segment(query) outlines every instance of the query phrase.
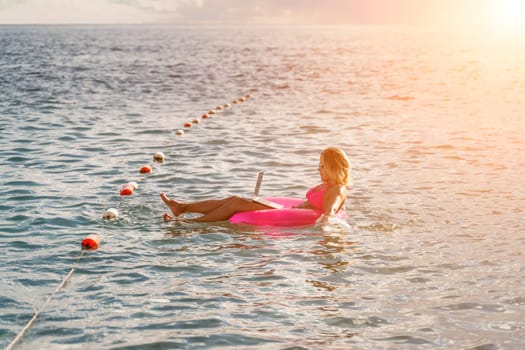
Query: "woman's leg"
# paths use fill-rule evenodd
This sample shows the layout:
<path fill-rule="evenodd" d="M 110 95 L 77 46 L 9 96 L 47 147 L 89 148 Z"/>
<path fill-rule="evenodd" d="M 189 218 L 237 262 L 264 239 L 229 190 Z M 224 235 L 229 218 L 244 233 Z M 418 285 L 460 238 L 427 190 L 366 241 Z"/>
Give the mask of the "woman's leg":
<path fill-rule="evenodd" d="M 249 211 L 261 210 L 270 208 L 266 206 L 252 201 L 252 200 L 236 196 L 233 196 L 217 201 L 223 204 L 210 211 L 206 213 L 202 216 L 194 219 L 190 219 L 191 221 L 198 222 L 211 222 L 228 220 L 232 215 L 238 212 Z"/>
<path fill-rule="evenodd" d="M 205 214 L 217 208 L 222 206 L 230 198 L 226 198 L 217 200 L 207 200 L 195 202 L 185 203 L 178 202 L 174 200 L 169 198 L 165 193 L 160 193 L 160 196 L 164 203 L 165 203 L 175 216 L 178 216 L 184 213 L 189 212 Z"/>

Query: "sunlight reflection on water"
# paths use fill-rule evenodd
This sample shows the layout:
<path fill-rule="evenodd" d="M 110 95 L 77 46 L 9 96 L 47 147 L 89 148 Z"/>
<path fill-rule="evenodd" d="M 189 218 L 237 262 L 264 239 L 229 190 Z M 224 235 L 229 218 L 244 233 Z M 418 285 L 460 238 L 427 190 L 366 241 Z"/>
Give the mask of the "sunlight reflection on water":
<path fill-rule="evenodd" d="M 0 186 L 1 289 L 0 344 L 6 346 L 61 280 L 77 258 L 80 239 L 91 232 L 101 234 L 101 248 L 85 255 L 69 284 L 52 301 L 25 337 L 23 348 L 202 348 L 219 347 L 272 348 L 297 347 L 332 349 L 522 347 L 524 238 L 523 234 L 525 130 L 523 46 L 456 36 L 379 27 L 317 28 L 202 28 L 139 26 L 105 27 L 19 27 L 0 27 L 2 99 L 0 103 Z M 266 170 L 262 194 L 301 197 L 316 182 L 319 151 L 332 143 L 344 148 L 352 160 L 354 181 L 346 208 L 349 219 L 326 228 L 272 229 L 232 225 L 163 223 L 161 216 L 165 209 L 157 194 L 162 191 L 187 200 L 232 195 L 251 195 L 257 171 Z M 218 105 L 248 93 L 253 97 L 190 128 L 182 138 L 173 131 Z M 137 173 L 157 151 L 164 151 L 167 160 L 146 176 Z M 139 188 L 133 196 L 120 197 L 117 190 L 127 181 L 139 181 Z M 118 207 L 122 215 L 116 220 L 101 223 L 101 214 L 109 207 Z"/>

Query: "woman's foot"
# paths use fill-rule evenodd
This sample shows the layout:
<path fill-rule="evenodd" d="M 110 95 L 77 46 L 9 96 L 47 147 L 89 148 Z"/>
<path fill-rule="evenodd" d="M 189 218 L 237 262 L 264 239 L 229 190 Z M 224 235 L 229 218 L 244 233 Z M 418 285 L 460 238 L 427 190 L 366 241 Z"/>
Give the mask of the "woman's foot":
<path fill-rule="evenodd" d="M 168 213 L 164 213 L 163 216 L 164 221 L 167 222 L 172 221 L 173 219 Z"/>
<path fill-rule="evenodd" d="M 160 197 L 163 201 L 168 207 L 175 216 L 178 216 L 183 213 L 181 204 L 173 200 L 166 196 L 166 194 L 162 192 L 161 194 L 160 192 Z"/>

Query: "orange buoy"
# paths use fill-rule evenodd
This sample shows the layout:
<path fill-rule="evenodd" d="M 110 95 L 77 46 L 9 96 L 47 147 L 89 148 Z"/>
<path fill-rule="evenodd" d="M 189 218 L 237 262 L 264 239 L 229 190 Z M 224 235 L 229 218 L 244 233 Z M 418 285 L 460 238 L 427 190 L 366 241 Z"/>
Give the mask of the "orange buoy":
<path fill-rule="evenodd" d="M 148 165 L 144 166 L 140 168 L 140 173 L 148 173 L 152 172 L 152 167 Z"/>
<path fill-rule="evenodd" d="M 193 124 L 188 122 L 184 124 L 184 127 L 189 128 L 192 126 L 192 125 Z"/>
<path fill-rule="evenodd" d="M 83 249 L 88 250 L 95 250 L 99 248 L 100 243 L 100 239 L 98 235 L 96 234 L 91 234 L 82 240 L 81 245 Z"/>
<path fill-rule="evenodd" d="M 202 119 L 206 119 L 209 118 L 208 114 L 203 114 L 202 117 Z"/>

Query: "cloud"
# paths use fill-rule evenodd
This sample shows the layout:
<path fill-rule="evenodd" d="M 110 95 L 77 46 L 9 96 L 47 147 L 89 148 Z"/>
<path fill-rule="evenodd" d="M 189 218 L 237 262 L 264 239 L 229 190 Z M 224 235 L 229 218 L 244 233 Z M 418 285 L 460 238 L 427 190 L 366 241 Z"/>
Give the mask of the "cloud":
<path fill-rule="evenodd" d="M 159 13 L 176 13 L 179 7 L 184 5 L 197 6 L 203 1 L 199 0 L 109 0 L 110 4 L 111 3 L 130 6 L 142 10 L 146 12 Z"/>
<path fill-rule="evenodd" d="M 6 9 L 16 5 L 18 5 L 26 1 L 27 0 L 0 0 L 0 10 Z"/>
<path fill-rule="evenodd" d="M 173 16 L 167 20 L 177 23 L 257 24 L 339 24 L 362 23 L 407 23 L 423 21 L 438 8 L 440 3 L 453 1 L 451 0 L 351 0 L 212 0 L 111 0 L 119 3 L 123 3 L 148 11 L 162 13 L 169 13 Z"/>
<path fill-rule="evenodd" d="M 346 7 L 346 0 L 234 0 L 204 0 L 194 1 L 188 0 L 186 1 L 178 1 L 175 7 L 175 11 L 177 15 L 177 20 L 181 22 L 206 23 L 300 23 L 311 21 L 321 17 L 313 14 L 320 14 L 329 12 L 338 13 L 338 9 Z M 330 8 L 331 5 L 336 5 L 335 9 Z M 131 4 L 128 0 L 124 0 Z"/>
<path fill-rule="evenodd" d="M 381 24 L 444 23 L 448 25 L 457 22 L 473 22 L 483 14 L 483 4 L 490 2 L 495 3 L 499 0 L 88 0 L 0 0 L 0 23 L 162 23 L 185 24 L 343 24 L 366 23 Z"/>
<path fill-rule="evenodd" d="M 171 23 L 218 24 L 247 24 L 252 23 L 259 24 L 286 23 L 290 24 L 321 23 L 329 24 L 334 22 L 341 23 L 347 23 L 350 18 L 352 5 L 357 0 L 107 0 L 108 3 L 130 7 L 150 15 L 155 14 L 159 15 L 158 21 Z"/>
<path fill-rule="evenodd" d="M 0 23 L 5 24 L 66 24 L 89 23 L 152 23 L 158 21 L 162 14 L 152 14 L 134 7 L 121 4 L 112 3 L 108 0 L 22 0 L 18 1 L 6 0 L 0 0 Z"/>

